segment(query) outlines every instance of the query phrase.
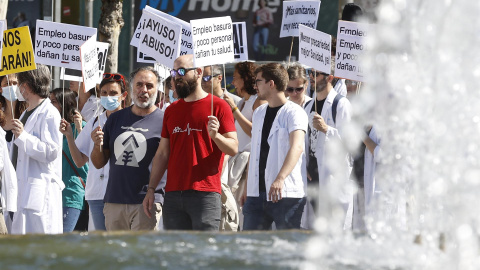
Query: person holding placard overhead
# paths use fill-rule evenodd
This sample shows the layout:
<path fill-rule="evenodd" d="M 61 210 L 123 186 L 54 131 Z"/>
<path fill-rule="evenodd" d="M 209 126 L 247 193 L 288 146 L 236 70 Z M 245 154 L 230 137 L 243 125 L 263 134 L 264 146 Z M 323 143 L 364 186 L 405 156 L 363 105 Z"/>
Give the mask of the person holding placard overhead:
<path fill-rule="evenodd" d="M 91 134 L 94 146 L 90 156 L 92 163 L 99 170 L 109 162 L 109 177 L 104 199 L 105 224 L 107 231 L 118 230 L 152 230 L 156 228 L 161 215 L 165 181 L 161 181 L 159 185 L 148 186 L 154 154 L 160 142 L 163 118 L 163 112 L 155 106 L 155 102 L 160 84 L 160 75 L 153 67 L 148 66 L 137 69 L 130 74 L 132 91 L 133 106 L 112 113 L 108 118 L 103 128 L 99 126 L 95 127 Z M 147 192 L 151 192 L 153 205 L 146 216 L 143 210 L 142 202 Z M 126 85 L 125 79 L 120 74 L 106 74 L 112 78 Z M 118 103 L 118 97 L 111 97 L 109 103 Z"/>
<path fill-rule="evenodd" d="M 62 180 L 62 135 L 59 130 L 61 116 L 57 109 L 53 106 L 48 98 L 51 80 L 51 73 L 46 65 L 37 64 L 37 69 L 24 72 L 18 74 L 19 88 L 19 93 L 26 101 L 29 106 L 19 119 L 12 119 L 12 131 L 15 137 L 12 158 L 12 163 L 16 164 L 19 191 L 18 196 L 18 210 L 13 217 L 12 230 L 13 234 L 37 233 L 42 234 L 57 234 L 63 232 L 62 209 L 62 191 L 65 186 Z"/>
<path fill-rule="evenodd" d="M 234 156 L 239 148 L 231 109 L 225 101 L 202 90 L 201 83 L 203 72 L 201 67 L 193 68 L 193 55 L 183 55 L 176 59 L 171 74 L 174 79 L 175 89 L 180 99 L 172 104 L 166 109 L 163 126 L 161 141 L 154 159 L 149 187 L 156 186 L 168 166 L 168 170 L 163 219 L 165 230 L 202 230 L 219 231 L 221 211 L 221 176 L 224 154 Z M 146 215 L 153 204 L 153 193 L 149 190 L 143 202 Z M 213 100 L 213 116 L 212 113 L 212 98 Z"/>
<path fill-rule="evenodd" d="M 305 110 L 309 116 L 309 123 L 307 135 L 305 141 L 307 156 L 307 168 L 309 188 L 318 189 L 325 188 L 334 174 L 327 165 L 327 160 L 333 153 L 328 151 L 327 144 L 331 144 L 335 141 L 345 139 L 345 126 L 350 121 L 351 115 L 351 105 L 347 98 L 336 92 L 332 84 L 334 76 L 323 72 L 312 69 L 309 74 L 311 89 L 316 91 L 314 99 L 306 104 Z M 313 229 L 313 224 L 315 217 L 314 213 L 316 204 L 316 200 L 310 200 L 306 207 L 303 219 L 304 226 L 309 229 Z M 349 228 L 352 222 L 351 209 L 352 198 L 350 193 L 339 198 L 346 212 L 345 228 Z M 343 181 L 347 183 L 351 169 L 351 162 L 350 157 L 347 153 L 344 160 L 346 164 L 340 164 L 345 171 L 345 175 L 344 179 L 336 179 L 336 181 Z M 332 75 L 334 70 L 334 61 L 331 62 L 331 69 Z"/>
<path fill-rule="evenodd" d="M 92 219 L 94 224 L 95 230 L 106 230 L 105 223 L 105 217 L 103 212 L 104 206 L 103 201 L 105 194 L 109 177 L 109 163 L 100 169 L 96 169 L 89 158 L 94 146 L 91 136 L 91 131 L 98 126 L 103 127 L 108 118 L 111 114 L 124 108 L 125 103 L 130 104 L 128 93 L 129 91 L 128 83 L 124 82 L 125 80 L 121 74 L 115 74 L 105 73 L 100 84 L 100 94 L 101 98 L 100 102 L 105 110 L 101 115 L 88 121 L 76 139 L 73 136 L 72 129 L 67 125 L 63 133 L 67 138 L 68 142 L 68 146 L 74 162 L 78 166 L 82 166 L 88 162 L 89 170 L 86 183 L 85 192 L 85 198 L 88 202 Z"/>

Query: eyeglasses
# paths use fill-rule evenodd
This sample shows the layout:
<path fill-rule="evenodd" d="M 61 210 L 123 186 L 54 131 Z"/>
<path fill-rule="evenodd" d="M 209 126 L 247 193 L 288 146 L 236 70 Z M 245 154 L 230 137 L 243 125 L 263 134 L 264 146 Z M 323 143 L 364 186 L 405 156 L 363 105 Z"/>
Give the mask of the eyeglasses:
<path fill-rule="evenodd" d="M 175 78 L 177 75 L 184 76 L 188 71 L 196 69 L 197 68 L 187 68 L 180 67 L 180 68 L 176 69 L 178 70 L 172 69 L 170 73 L 173 78 Z"/>
<path fill-rule="evenodd" d="M 216 75 L 211 76 L 213 75 L 206 75 L 202 77 L 202 79 L 205 83 L 206 82 L 210 81 L 213 77 L 216 77 L 222 74 L 214 74 Z"/>
<path fill-rule="evenodd" d="M 295 92 L 299 93 L 303 91 L 304 89 L 304 87 L 299 87 L 295 88 L 291 87 L 287 87 L 286 90 L 287 92 L 292 93 L 295 91 Z"/>
<path fill-rule="evenodd" d="M 258 82 L 263 81 L 267 82 L 267 80 L 265 79 L 257 79 L 256 81 L 255 79 L 255 84 L 258 88 Z"/>
<path fill-rule="evenodd" d="M 318 71 L 309 70 L 309 75 L 311 76 L 315 76 L 315 74 L 318 78 L 319 75 L 328 76 L 329 76 L 329 74 Z"/>
<path fill-rule="evenodd" d="M 118 81 L 122 81 L 125 87 L 126 87 L 126 83 L 123 75 L 119 74 L 105 73 L 103 75 L 103 79 L 108 79 L 106 80 L 113 78 L 113 80 Z"/>

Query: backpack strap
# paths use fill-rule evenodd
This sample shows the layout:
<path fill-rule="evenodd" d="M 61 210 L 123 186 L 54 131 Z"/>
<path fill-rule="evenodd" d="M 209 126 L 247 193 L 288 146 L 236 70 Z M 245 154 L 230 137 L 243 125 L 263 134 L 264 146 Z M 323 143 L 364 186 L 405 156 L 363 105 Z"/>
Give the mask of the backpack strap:
<path fill-rule="evenodd" d="M 338 103 L 341 98 L 343 98 L 344 97 L 340 94 L 338 92 L 334 99 L 332 105 L 332 117 L 335 124 L 336 124 L 336 120 L 337 108 Z"/>
<path fill-rule="evenodd" d="M 308 101 L 307 102 L 304 107 L 305 108 L 314 100 L 312 99 Z"/>

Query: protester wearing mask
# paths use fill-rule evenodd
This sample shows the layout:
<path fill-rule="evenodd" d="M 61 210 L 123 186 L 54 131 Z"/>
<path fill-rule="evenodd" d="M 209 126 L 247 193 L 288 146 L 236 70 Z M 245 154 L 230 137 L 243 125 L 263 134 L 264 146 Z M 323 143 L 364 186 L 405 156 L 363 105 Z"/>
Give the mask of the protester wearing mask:
<path fill-rule="evenodd" d="M 15 74 L 10 74 L 6 76 L 0 76 L 0 81 L 2 89 L 2 94 L 0 97 L 0 106 L 5 114 L 5 122 L 2 126 L 6 133 L 5 137 L 7 142 L 7 146 L 10 151 L 13 142 L 12 141 L 13 134 L 11 130 L 12 128 L 11 123 L 11 119 L 18 119 L 22 113 L 27 109 L 27 105 L 22 95 L 18 100 L 18 92 L 20 91 L 17 85 L 18 84 L 17 75 Z M 13 108 L 13 117 L 12 114 L 12 106 Z"/>
<path fill-rule="evenodd" d="M 97 169 L 88 158 L 94 147 L 94 143 L 91 138 L 91 134 L 93 129 L 98 126 L 103 127 L 108 118 L 111 114 L 124 108 L 125 104 L 130 104 L 128 93 L 128 85 L 121 74 L 115 74 L 105 73 L 103 76 L 104 78 L 100 84 L 100 103 L 105 110 L 102 114 L 95 118 L 91 118 L 75 140 L 73 136 L 72 129 L 66 124 L 67 129 L 61 132 L 67 137 L 68 142 L 68 146 L 74 162 L 78 167 L 82 166 L 88 162 L 89 170 L 86 183 L 85 194 L 85 198 L 88 202 L 95 230 L 106 230 L 105 223 L 105 217 L 103 213 L 104 203 L 103 201 L 109 178 L 109 169 L 110 167 L 108 162 L 103 168 Z"/>

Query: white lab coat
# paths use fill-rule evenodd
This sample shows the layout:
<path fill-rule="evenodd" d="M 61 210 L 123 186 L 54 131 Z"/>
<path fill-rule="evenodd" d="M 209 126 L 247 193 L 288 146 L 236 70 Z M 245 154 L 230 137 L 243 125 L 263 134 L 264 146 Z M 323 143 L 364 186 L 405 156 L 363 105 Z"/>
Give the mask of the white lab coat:
<path fill-rule="evenodd" d="M 17 197 L 18 189 L 16 173 L 11 162 L 9 155 L 8 147 L 7 143 L 5 139 L 5 131 L 0 128 L 0 160 L 1 182 L 1 205 L 3 209 L 4 217 L 6 221 L 10 218 L 8 212 L 17 212 Z M 6 223 L 8 228 L 11 222 L 7 222 Z"/>
<path fill-rule="evenodd" d="M 377 144 L 374 150 L 373 155 L 366 147 L 365 151 L 364 174 L 364 182 L 365 204 L 365 210 L 366 214 L 371 213 L 371 204 L 376 193 L 381 191 L 376 187 L 375 178 L 376 165 L 379 161 L 381 157 L 381 146 L 380 148 L 381 139 L 374 126 L 372 128 L 369 134 L 370 139 Z"/>
<path fill-rule="evenodd" d="M 341 98 L 337 104 L 336 121 L 333 120 L 332 109 L 333 102 L 337 93 L 333 88 L 327 96 L 320 115 L 322 116 L 328 126 L 327 133 L 318 132 L 318 138 L 315 153 L 318 168 L 320 188 L 324 188 L 333 179 L 333 173 L 327 164 L 327 158 L 329 155 L 335 153 L 327 153 L 328 149 L 327 145 L 335 140 L 342 140 L 345 136 L 343 135 L 345 131 L 344 128 L 351 118 L 351 105 L 347 98 Z M 352 167 L 352 161 L 350 155 L 346 155 L 344 159 L 344 164 L 340 164 L 345 170 L 343 179 L 338 179 L 343 184 L 342 193 L 338 198 L 346 213 L 344 228 L 350 228 L 351 226 L 353 209 L 353 192 L 351 189 L 351 184 L 349 178 Z M 305 111 L 310 115 L 311 110 L 315 103 L 313 99 L 305 108 Z M 308 153 L 310 141 L 308 133 L 305 137 L 305 148 Z M 309 123 L 311 126 L 311 117 L 309 117 Z M 308 163 L 309 156 L 307 153 L 307 165 Z"/>
<path fill-rule="evenodd" d="M 266 193 L 268 194 L 271 186 L 278 174 L 285 160 L 287 153 L 290 148 L 289 141 L 289 135 L 292 131 L 299 130 L 307 131 L 308 119 L 302 108 L 289 100 L 279 110 L 274 120 L 267 140 L 270 147 L 265 170 L 265 181 Z M 252 132 L 251 151 L 248 174 L 247 196 L 255 197 L 259 197 L 259 160 L 260 156 L 263 124 L 268 104 L 263 104 L 254 111 L 252 121 Z M 305 151 L 303 151 L 293 170 L 285 179 L 282 194 L 282 198 L 302 198 L 306 196 L 306 178 Z M 267 200 L 269 201 L 268 195 Z"/>
<path fill-rule="evenodd" d="M 64 185 L 61 177 L 62 173 L 62 135 L 59 130 L 61 117 L 58 111 L 51 103 L 49 99 L 45 99 L 28 119 L 24 127 L 24 131 L 20 135 L 14 142 L 18 146 L 17 173 L 19 190 L 18 199 L 18 210 L 14 217 L 12 225 L 12 234 L 22 234 L 31 233 L 50 234 L 63 233 L 62 204 L 62 192 Z"/>

